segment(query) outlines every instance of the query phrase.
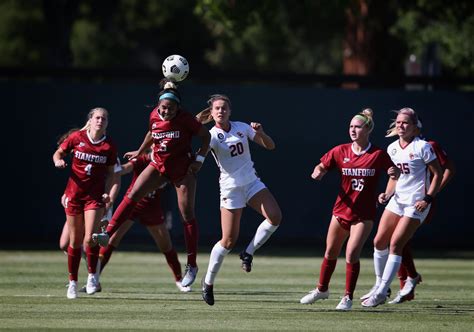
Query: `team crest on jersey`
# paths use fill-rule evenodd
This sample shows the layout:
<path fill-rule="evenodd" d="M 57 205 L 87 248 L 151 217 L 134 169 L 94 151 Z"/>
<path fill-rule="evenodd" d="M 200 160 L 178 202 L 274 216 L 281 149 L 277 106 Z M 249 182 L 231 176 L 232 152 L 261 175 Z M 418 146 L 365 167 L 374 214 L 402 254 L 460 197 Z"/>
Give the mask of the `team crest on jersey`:
<path fill-rule="evenodd" d="M 344 158 L 343 159 L 343 163 L 346 163 L 350 161 L 350 158 L 346 157 Z"/>
<path fill-rule="evenodd" d="M 155 129 L 157 126 L 158 125 L 154 122 L 152 125 L 152 129 Z"/>
<path fill-rule="evenodd" d="M 394 148 L 393 150 L 392 148 L 391 155 L 395 155 L 397 153 L 397 149 Z"/>
<path fill-rule="evenodd" d="M 218 133 L 217 137 L 219 138 L 217 139 L 223 140 L 224 138 L 224 134 L 220 133 Z"/>
<path fill-rule="evenodd" d="M 85 143 L 84 142 L 80 142 L 78 146 L 80 147 L 84 147 L 85 145 Z"/>
<path fill-rule="evenodd" d="M 415 157 L 416 156 L 412 153 L 410 153 L 409 156 L 410 160 L 413 160 Z"/>
<path fill-rule="evenodd" d="M 237 135 L 241 138 L 245 137 L 244 136 L 241 132 L 237 132 Z"/>

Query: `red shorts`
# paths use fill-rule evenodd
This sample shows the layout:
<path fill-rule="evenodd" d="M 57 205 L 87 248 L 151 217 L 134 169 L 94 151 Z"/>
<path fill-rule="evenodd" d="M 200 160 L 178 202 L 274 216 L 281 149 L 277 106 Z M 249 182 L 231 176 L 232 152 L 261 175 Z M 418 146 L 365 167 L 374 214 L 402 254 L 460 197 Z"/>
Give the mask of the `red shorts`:
<path fill-rule="evenodd" d="M 344 230 L 350 231 L 350 226 L 358 223 L 362 221 L 363 220 L 359 220 L 361 219 L 350 221 L 337 216 L 334 216 L 340 225 Z"/>
<path fill-rule="evenodd" d="M 175 184 L 182 180 L 187 174 L 189 166 L 190 165 L 192 161 L 190 159 L 186 161 L 188 162 L 184 162 L 180 164 L 175 167 L 166 167 L 165 169 L 164 165 L 160 165 L 154 162 L 150 162 L 149 166 L 150 165 L 151 165 L 164 176 L 172 183 Z"/>
<path fill-rule="evenodd" d="M 152 204 L 142 204 L 138 203 L 135 207 L 129 219 L 136 221 L 145 226 L 149 226 L 160 225 L 164 223 L 164 217 L 160 205 Z"/>
<path fill-rule="evenodd" d="M 93 199 L 70 199 L 66 196 L 65 202 L 66 206 L 65 211 L 66 215 L 73 216 L 82 215 L 84 211 L 91 210 L 100 209 L 105 207 L 105 203 L 101 200 Z"/>

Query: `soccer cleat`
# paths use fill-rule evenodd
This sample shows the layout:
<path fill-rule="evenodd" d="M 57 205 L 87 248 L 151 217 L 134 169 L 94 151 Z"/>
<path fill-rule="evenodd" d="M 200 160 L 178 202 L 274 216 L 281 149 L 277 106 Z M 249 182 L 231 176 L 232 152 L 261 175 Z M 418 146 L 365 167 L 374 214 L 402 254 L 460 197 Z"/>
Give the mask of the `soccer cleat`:
<path fill-rule="evenodd" d="M 240 256 L 241 262 L 242 260 L 241 265 L 242 269 L 246 272 L 251 272 L 253 258 L 254 257 L 246 252 L 247 251 L 242 251 L 239 256 Z"/>
<path fill-rule="evenodd" d="M 69 283 L 67 291 L 67 298 L 70 299 L 75 299 L 78 297 L 77 292 L 77 281 L 71 280 Z"/>
<path fill-rule="evenodd" d="M 80 288 L 78 292 L 82 293 L 86 293 L 87 292 L 86 290 L 87 286 L 85 284 L 84 286 Z M 97 285 L 96 292 L 97 293 L 102 291 L 100 281 Z"/>
<path fill-rule="evenodd" d="M 202 297 L 205 302 L 209 305 L 211 306 L 214 305 L 214 298 L 213 289 L 213 285 L 210 285 L 206 284 L 204 278 L 203 278 L 201 282 L 202 290 Z"/>
<path fill-rule="evenodd" d="M 373 295 L 374 295 L 377 290 L 379 286 L 378 285 L 374 285 L 369 292 L 360 297 L 360 300 L 363 301 L 367 299 Z M 387 297 L 390 297 L 391 295 L 391 288 L 388 288 L 387 293 Z"/>
<path fill-rule="evenodd" d="M 86 293 L 90 295 L 96 293 L 99 287 L 99 284 L 94 273 L 89 273 L 86 285 Z"/>
<path fill-rule="evenodd" d="M 380 285 L 375 284 L 370 290 L 369 292 L 360 297 L 360 301 L 361 300 L 363 301 L 367 299 L 373 295 L 374 295 L 379 286 Z"/>
<path fill-rule="evenodd" d="M 381 304 L 384 304 L 387 298 L 387 296 L 383 294 L 378 294 L 376 293 L 374 294 L 361 303 L 363 307 L 375 307 Z"/>
<path fill-rule="evenodd" d="M 192 267 L 191 265 L 187 264 L 185 268 L 185 271 L 184 276 L 181 282 L 182 286 L 186 287 L 191 285 L 194 282 L 197 275 L 198 269 L 198 267 Z"/>
<path fill-rule="evenodd" d="M 341 300 L 339 304 L 336 306 L 336 310 L 347 311 L 351 310 L 352 308 L 352 301 L 349 296 L 350 295 L 345 295 Z"/>
<path fill-rule="evenodd" d="M 187 293 L 185 292 L 191 292 L 192 290 L 190 286 L 183 286 L 181 282 L 182 281 L 176 281 L 176 285 L 179 290 L 179 291 Z"/>
<path fill-rule="evenodd" d="M 93 242 L 98 244 L 102 247 L 107 247 L 108 243 L 109 243 L 110 237 L 108 233 L 104 232 L 100 233 L 94 233 L 92 236 L 92 240 Z"/>
<path fill-rule="evenodd" d="M 404 296 L 401 295 L 401 292 L 398 292 L 397 295 L 392 301 L 388 302 L 390 304 L 399 304 L 404 302 L 413 300 L 415 296 L 414 293 L 414 289 L 412 292 Z"/>
<path fill-rule="evenodd" d="M 400 290 L 400 295 L 402 296 L 406 296 L 412 292 L 413 292 L 417 284 L 421 282 L 422 280 L 421 276 L 419 273 L 415 278 L 411 278 L 409 277 L 406 279 L 404 287 Z"/>
<path fill-rule="evenodd" d="M 323 292 L 316 288 L 300 299 L 300 303 L 303 304 L 312 304 L 318 300 L 323 299 L 328 299 L 329 295 L 329 290 Z"/>

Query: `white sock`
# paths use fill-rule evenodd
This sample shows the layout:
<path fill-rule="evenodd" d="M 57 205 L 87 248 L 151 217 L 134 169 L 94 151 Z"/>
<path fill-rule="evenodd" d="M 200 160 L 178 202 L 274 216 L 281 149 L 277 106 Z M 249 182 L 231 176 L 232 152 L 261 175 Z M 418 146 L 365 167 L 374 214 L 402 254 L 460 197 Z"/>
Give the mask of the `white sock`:
<path fill-rule="evenodd" d="M 386 294 L 389 287 L 395 275 L 398 271 L 401 264 L 402 258 L 402 256 L 395 255 L 391 253 L 388 257 L 388 259 L 383 273 L 382 280 L 378 288 L 377 293 L 380 294 Z"/>
<path fill-rule="evenodd" d="M 279 226 L 275 226 L 271 224 L 265 219 L 259 226 L 257 229 L 253 239 L 251 241 L 245 251 L 250 255 L 254 255 L 254 252 L 262 246 L 270 237 L 276 230 Z"/>
<path fill-rule="evenodd" d="M 101 265 L 100 257 L 97 262 L 96 269 L 96 273 L 94 274 L 97 282 L 99 282 L 100 273 Z"/>
<path fill-rule="evenodd" d="M 374 252 L 373 256 L 374 262 L 374 267 L 376 278 L 376 285 L 380 285 L 386 264 L 389 256 L 389 252 L 388 248 L 381 250 L 374 248 Z"/>
<path fill-rule="evenodd" d="M 218 273 L 223 262 L 224 258 L 231 250 L 225 248 L 221 246 L 220 242 L 217 242 L 214 246 L 211 252 L 207 272 L 205 278 L 205 283 L 209 285 L 213 285 L 216 277 Z"/>

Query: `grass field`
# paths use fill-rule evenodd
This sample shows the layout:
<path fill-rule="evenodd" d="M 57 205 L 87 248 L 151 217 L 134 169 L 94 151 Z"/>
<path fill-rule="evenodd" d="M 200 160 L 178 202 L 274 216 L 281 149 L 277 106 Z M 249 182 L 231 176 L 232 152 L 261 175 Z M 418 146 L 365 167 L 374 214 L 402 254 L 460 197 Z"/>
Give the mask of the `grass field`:
<path fill-rule="evenodd" d="M 339 312 L 334 309 L 343 294 L 345 280 L 344 273 L 344 260 L 340 259 L 332 280 L 330 299 L 307 306 L 299 304 L 299 299 L 314 287 L 321 261 L 320 257 L 303 257 L 255 256 L 253 272 L 247 274 L 240 269 L 238 256 L 232 253 L 227 257 L 216 281 L 215 290 L 216 303 L 212 308 L 202 301 L 198 285 L 207 267 L 208 252 L 199 255 L 200 270 L 193 292 L 185 294 L 178 292 L 162 254 L 146 252 L 116 252 L 104 272 L 101 280 L 103 291 L 91 296 L 83 294 L 77 300 L 67 300 L 66 295 L 67 268 L 65 255 L 58 251 L 0 251 L 0 330 L 90 329 L 105 330 L 294 330 L 344 331 L 348 330 L 369 331 L 474 331 L 474 264 L 472 259 L 418 259 L 417 263 L 424 280 L 417 288 L 415 301 L 394 305 L 387 304 L 371 309 L 363 308 L 356 300 L 352 312 Z M 361 272 L 356 293 L 357 298 L 371 287 L 374 279 L 371 259 L 364 259 L 361 263 Z M 80 284 L 86 279 L 86 269 L 81 261 Z M 398 280 L 391 285 L 395 293 L 398 289 Z"/>

